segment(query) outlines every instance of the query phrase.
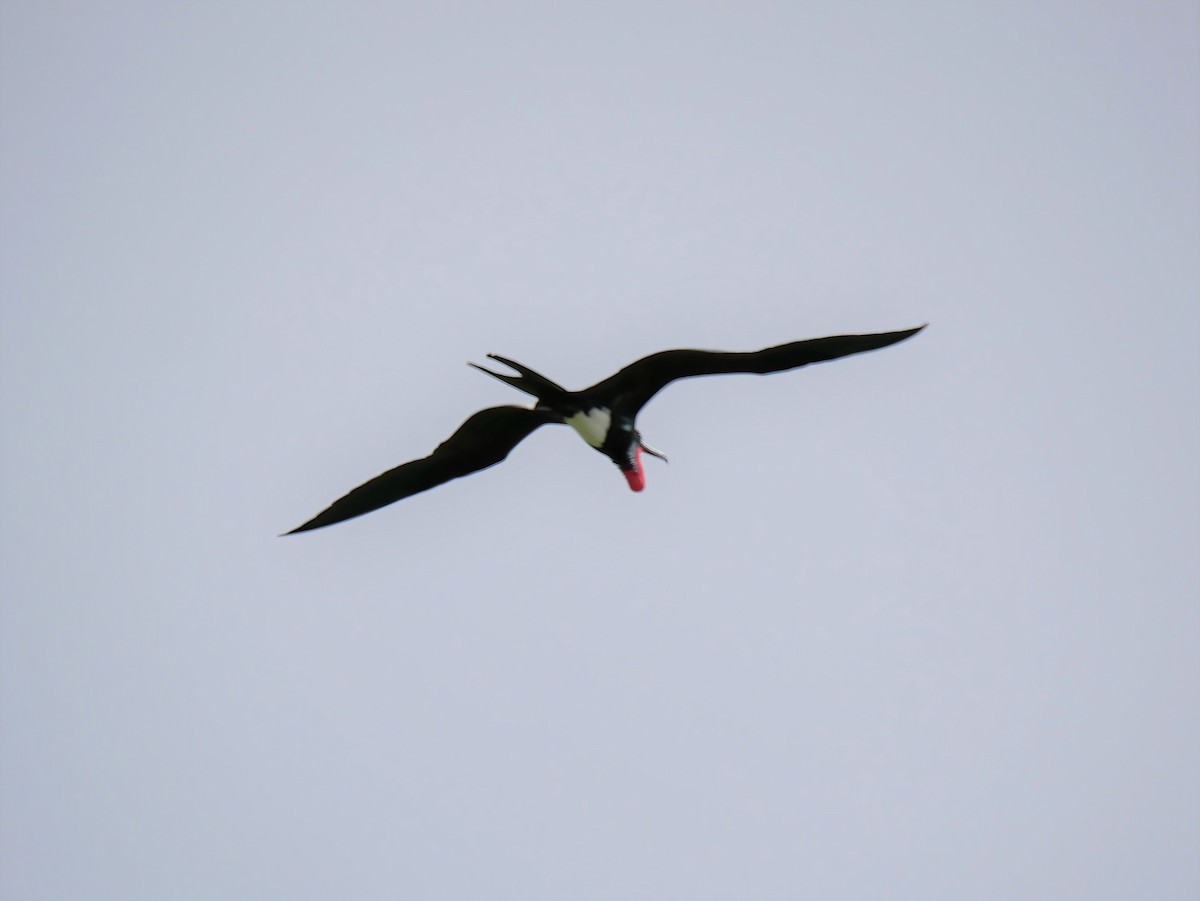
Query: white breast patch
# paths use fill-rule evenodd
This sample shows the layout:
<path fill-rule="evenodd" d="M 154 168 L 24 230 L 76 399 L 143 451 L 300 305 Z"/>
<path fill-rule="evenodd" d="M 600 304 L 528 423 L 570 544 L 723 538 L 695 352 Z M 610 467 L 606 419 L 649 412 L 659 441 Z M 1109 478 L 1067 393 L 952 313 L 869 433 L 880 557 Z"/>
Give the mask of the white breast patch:
<path fill-rule="evenodd" d="M 587 443 L 596 449 L 603 445 L 611 423 L 611 413 L 607 408 L 597 407 L 584 412 L 577 413 L 567 418 L 566 423 L 576 430 Z"/>

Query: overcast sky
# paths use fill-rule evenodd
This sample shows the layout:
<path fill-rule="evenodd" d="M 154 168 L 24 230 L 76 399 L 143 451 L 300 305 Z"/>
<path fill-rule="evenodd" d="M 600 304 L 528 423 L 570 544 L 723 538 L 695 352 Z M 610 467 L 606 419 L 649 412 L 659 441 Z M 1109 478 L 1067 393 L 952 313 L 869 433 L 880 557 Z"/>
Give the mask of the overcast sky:
<path fill-rule="evenodd" d="M 482 3 L 0 1 L 0 736 L 0 895 L 11 901 L 161 901 L 165 899 L 681 899 L 1061 899 L 1195 901 L 1200 892 L 1200 22 L 1195 2 Z M 374 474 L 428 452 L 474 410 L 523 397 L 463 364 L 496 351 L 580 388 L 649 352 L 677 346 L 743 350 L 819 335 L 901 329 L 926 322 L 926 332 L 892 348 L 787 374 L 696 380 L 671 387 L 642 412 L 639 428 L 672 462 L 648 461 L 648 489 L 632 494 L 616 469 L 566 428 L 541 429 L 499 467 L 327 530 L 276 538 Z"/>

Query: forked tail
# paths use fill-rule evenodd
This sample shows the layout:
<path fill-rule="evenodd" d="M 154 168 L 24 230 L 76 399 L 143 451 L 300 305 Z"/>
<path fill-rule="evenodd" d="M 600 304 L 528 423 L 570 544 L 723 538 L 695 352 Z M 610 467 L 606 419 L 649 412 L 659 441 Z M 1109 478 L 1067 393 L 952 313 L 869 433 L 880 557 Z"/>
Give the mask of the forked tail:
<path fill-rule="evenodd" d="M 556 400 L 570 393 L 565 389 L 539 373 L 519 363 L 495 354 L 487 354 L 488 357 L 516 371 L 519 375 L 515 376 L 498 373 L 472 362 L 467 364 L 544 402 L 552 403 Z"/>

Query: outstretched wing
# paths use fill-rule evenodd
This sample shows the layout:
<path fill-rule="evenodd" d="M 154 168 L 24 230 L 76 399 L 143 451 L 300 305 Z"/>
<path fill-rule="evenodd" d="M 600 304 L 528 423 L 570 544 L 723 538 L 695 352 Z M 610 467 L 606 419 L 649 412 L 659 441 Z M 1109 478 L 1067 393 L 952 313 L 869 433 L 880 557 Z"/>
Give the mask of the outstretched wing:
<path fill-rule="evenodd" d="M 410 496 L 494 465 L 504 460 L 515 446 L 543 424 L 561 420 L 556 414 L 517 406 L 502 406 L 482 410 L 469 417 L 451 437 L 437 447 L 429 456 L 403 464 L 374 478 L 345 495 L 315 517 L 285 534 L 292 534 L 323 527 L 365 514 Z"/>
<path fill-rule="evenodd" d="M 879 334 L 833 336 L 794 342 L 752 352 L 729 352 L 694 350 L 670 350 L 649 355 L 627 366 L 612 376 L 580 393 L 617 398 L 613 406 L 632 416 L 665 386 L 678 379 L 717 374 L 742 373 L 765 374 L 789 370 L 815 363 L 882 348 L 911 337 L 926 326 Z"/>

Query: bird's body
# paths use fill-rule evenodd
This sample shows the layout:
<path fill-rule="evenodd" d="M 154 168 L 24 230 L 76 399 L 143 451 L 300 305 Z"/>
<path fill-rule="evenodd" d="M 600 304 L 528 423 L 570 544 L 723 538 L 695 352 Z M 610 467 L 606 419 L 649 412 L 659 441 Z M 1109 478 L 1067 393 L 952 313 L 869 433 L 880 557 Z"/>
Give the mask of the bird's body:
<path fill-rule="evenodd" d="M 645 485 L 642 452 L 665 458 L 643 442 L 634 422 L 641 408 L 668 383 L 682 378 L 729 373 L 768 374 L 885 347 L 915 335 L 922 327 L 902 331 L 865 335 L 846 335 L 800 341 L 746 353 L 694 350 L 669 350 L 646 356 L 589 388 L 573 393 L 516 361 L 492 354 L 488 357 L 512 369 L 517 375 L 501 374 L 474 364 L 470 365 L 538 399 L 533 407 L 503 406 L 484 409 L 469 417 L 458 430 L 427 457 L 406 463 L 363 484 L 288 534 L 315 529 L 352 518 L 501 462 L 517 444 L 542 425 L 552 423 L 569 424 L 587 444 L 611 459 L 623 473 L 632 491 L 641 491 Z"/>

